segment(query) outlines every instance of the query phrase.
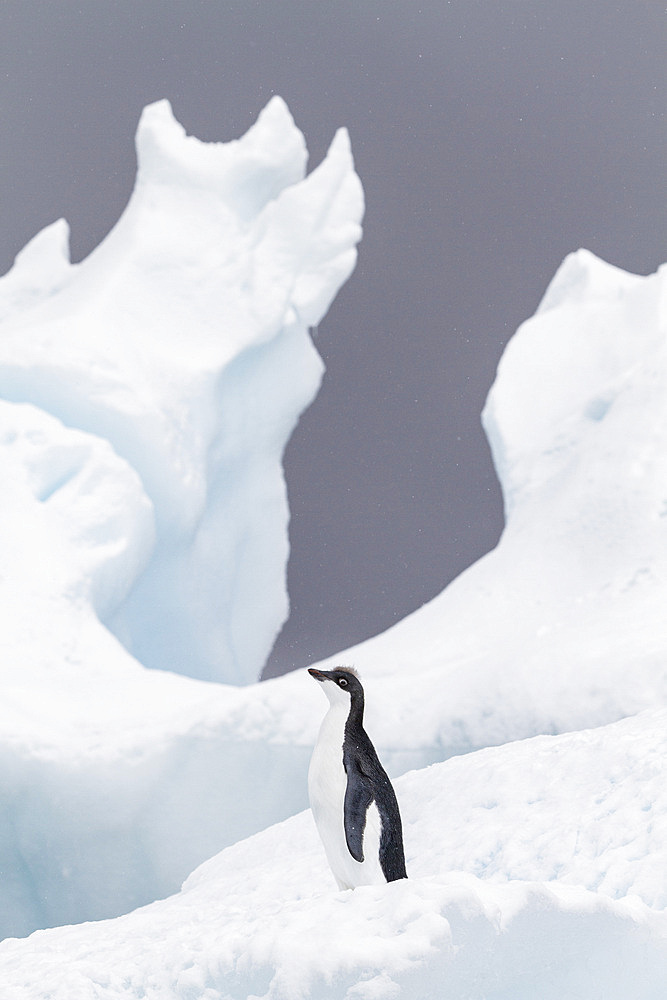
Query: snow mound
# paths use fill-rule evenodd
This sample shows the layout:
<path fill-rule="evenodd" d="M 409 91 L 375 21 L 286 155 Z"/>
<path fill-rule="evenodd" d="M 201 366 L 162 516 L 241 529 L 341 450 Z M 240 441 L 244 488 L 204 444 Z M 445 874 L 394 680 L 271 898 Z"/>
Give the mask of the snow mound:
<path fill-rule="evenodd" d="M 355 264 L 364 201 L 344 130 L 338 132 L 323 163 L 304 179 L 306 149 L 283 101 L 274 97 L 244 138 L 227 144 L 205 143 L 186 135 L 164 100 L 144 110 L 137 134 L 138 175 L 133 195 L 121 219 L 100 246 L 79 266 L 68 263 L 66 225 L 61 221 L 43 231 L 18 257 L 14 269 L 0 281 L 0 395 L 10 401 L 31 403 L 71 426 L 106 440 L 140 477 L 154 511 L 156 537 L 149 560 L 122 602 L 104 620 L 145 666 L 234 683 L 256 681 L 287 612 L 286 573 L 288 509 L 281 464 L 282 452 L 299 416 L 318 390 L 323 367 L 307 331 L 319 322 Z"/>
<path fill-rule="evenodd" d="M 0 944 L 0 977 L 14 1000 L 129 1000 L 146 996 L 159 1000 L 178 998 L 290 1000 L 425 998 L 514 1000 L 559 997 L 652 1000 L 662 997 L 667 973 L 667 885 L 663 855 L 667 824 L 667 713 L 659 710 L 594 731 L 532 740 L 487 750 L 406 775 L 395 784 L 405 820 L 409 880 L 336 892 L 309 812 L 301 814 L 223 851 L 192 874 L 179 894 L 112 921 L 40 932 L 25 940 Z"/>

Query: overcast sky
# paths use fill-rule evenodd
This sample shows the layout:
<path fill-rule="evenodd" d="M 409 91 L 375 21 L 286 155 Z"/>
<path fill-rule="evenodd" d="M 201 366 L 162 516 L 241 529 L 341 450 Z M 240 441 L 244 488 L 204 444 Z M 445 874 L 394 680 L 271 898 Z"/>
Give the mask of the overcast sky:
<path fill-rule="evenodd" d="M 315 336 L 328 370 L 320 395 L 299 425 L 285 455 L 292 516 L 289 582 L 293 613 L 274 650 L 269 673 L 299 666 L 382 630 L 431 597 L 496 542 L 502 527 L 501 500 L 479 416 L 504 345 L 519 324 L 531 315 L 564 255 L 582 246 L 628 271 L 651 273 L 665 258 L 665 4 L 652 0 L 507 0 L 331 0 L 325 3 L 290 0 L 79 0 L 2 0 L 0 7 L 0 274 L 34 233 L 61 216 L 69 219 L 73 260 L 86 256 L 116 222 L 129 197 L 135 176 L 134 134 L 142 106 L 166 96 L 188 132 L 207 140 L 228 140 L 242 135 L 274 92 L 285 98 L 317 164 L 339 125 L 347 126 L 368 201 L 359 264 Z"/>

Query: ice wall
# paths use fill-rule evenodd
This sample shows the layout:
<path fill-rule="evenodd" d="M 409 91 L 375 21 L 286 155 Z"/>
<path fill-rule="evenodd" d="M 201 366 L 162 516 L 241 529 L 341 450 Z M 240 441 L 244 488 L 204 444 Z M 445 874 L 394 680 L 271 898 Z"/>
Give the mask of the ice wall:
<path fill-rule="evenodd" d="M 306 149 L 283 101 L 274 97 L 244 138 L 227 144 L 204 143 L 185 134 L 165 100 L 144 109 L 137 135 L 138 174 L 134 192 L 122 218 L 102 244 L 78 266 L 68 263 L 66 223 L 61 221 L 41 232 L 18 257 L 14 269 L 0 281 L 0 397 L 34 404 L 70 426 L 104 439 L 137 472 L 154 513 L 155 533 L 139 574 L 110 584 L 118 598 L 98 605 L 104 620 L 144 665 L 204 678 L 243 684 L 257 679 L 288 610 L 286 579 L 288 509 L 281 463 L 283 449 L 299 416 L 318 390 L 323 367 L 308 335 L 354 267 L 364 201 L 344 130 L 339 131 L 324 162 L 305 178 Z"/>

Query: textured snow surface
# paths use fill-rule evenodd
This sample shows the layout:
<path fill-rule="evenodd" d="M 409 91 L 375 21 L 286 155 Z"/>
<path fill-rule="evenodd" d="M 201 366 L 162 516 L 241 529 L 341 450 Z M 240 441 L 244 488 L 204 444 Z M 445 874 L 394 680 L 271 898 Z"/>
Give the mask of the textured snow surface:
<path fill-rule="evenodd" d="M 366 726 L 395 782 L 404 818 L 409 881 L 337 893 L 306 805 L 307 763 L 325 707 L 316 684 L 303 672 L 253 685 L 286 611 L 287 506 L 280 459 L 290 431 L 317 389 L 323 368 L 308 336 L 354 265 L 363 201 L 344 131 L 338 133 L 325 161 L 305 178 L 305 146 L 282 101 L 274 98 L 247 135 L 232 144 L 206 144 L 184 134 L 164 101 L 145 110 L 137 137 L 139 170 L 135 192 L 117 227 L 86 261 L 69 264 L 65 223 L 51 225 L 26 247 L 0 286 L 0 934 L 34 935 L 0 944 L 1 1000 L 300 998 L 662 999 L 667 976 L 667 343 L 664 269 L 649 277 L 631 276 L 580 250 L 564 261 L 535 315 L 520 328 L 506 349 L 483 416 L 505 498 L 507 524 L 499 545 L 431 602 L 389 631 L 330 660 L 359 667 L 367 694 Z"/>
<path fill-rule="evenodd" d="M 0 944 L 0 979 L 15 1000 L 97 1000 L 133 997 L 297 1000 L 301 998 L 503 998 L 507 1000 L 572 997 L 581 1000 L 660 1000 L 667 977 L 667 865 L 667 710 L 657 710 L 593 731 L 529 740 L 460 757 L 405 776 L 395 783 L 404 816 L 409 880 L 337 892 L 308 811 L 229 848 L 194 872 L 179 894 L 115 920 L 35 933 L 31 938 Z"/>

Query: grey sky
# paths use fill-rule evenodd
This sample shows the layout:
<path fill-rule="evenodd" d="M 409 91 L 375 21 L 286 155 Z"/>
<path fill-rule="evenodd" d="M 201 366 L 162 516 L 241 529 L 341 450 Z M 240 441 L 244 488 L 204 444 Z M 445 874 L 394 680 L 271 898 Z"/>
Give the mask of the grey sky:
<path fill-rule="evenodd" d="M 505 342 L 532 312 L 563 256 L 581 246 L 632 272 L 650 273 L 665 257 L 665 8 L 655 0 L 490 3 L 486 0 L 334 0 L 328 3 L 264 0 L 259 2 L 3 0 L 0 10 L 0 272 L 36 232 L 61 215 L 71 223 L 73 259 L 83 258 L 114 224 L 130 195 L 135 171 L 133 136 L 142 106 L 165 96 L 188 131 L 204 139 L 232 139 L 244 132 L 273 92 L 285 97 L 317 163 L 339 125 L 347 125 L 368 201 L 359 265 L 316 335 L 327 368 L 325 385 L 288 446 L 286 464 L 292 512 L 289 582 L 293 611 L 271 659 L 270 672 L 303 664 L 383 629 L 440 591 L 460 571 L 495 544 L 502 526 L 501 502 L 478 417 Z"/>

